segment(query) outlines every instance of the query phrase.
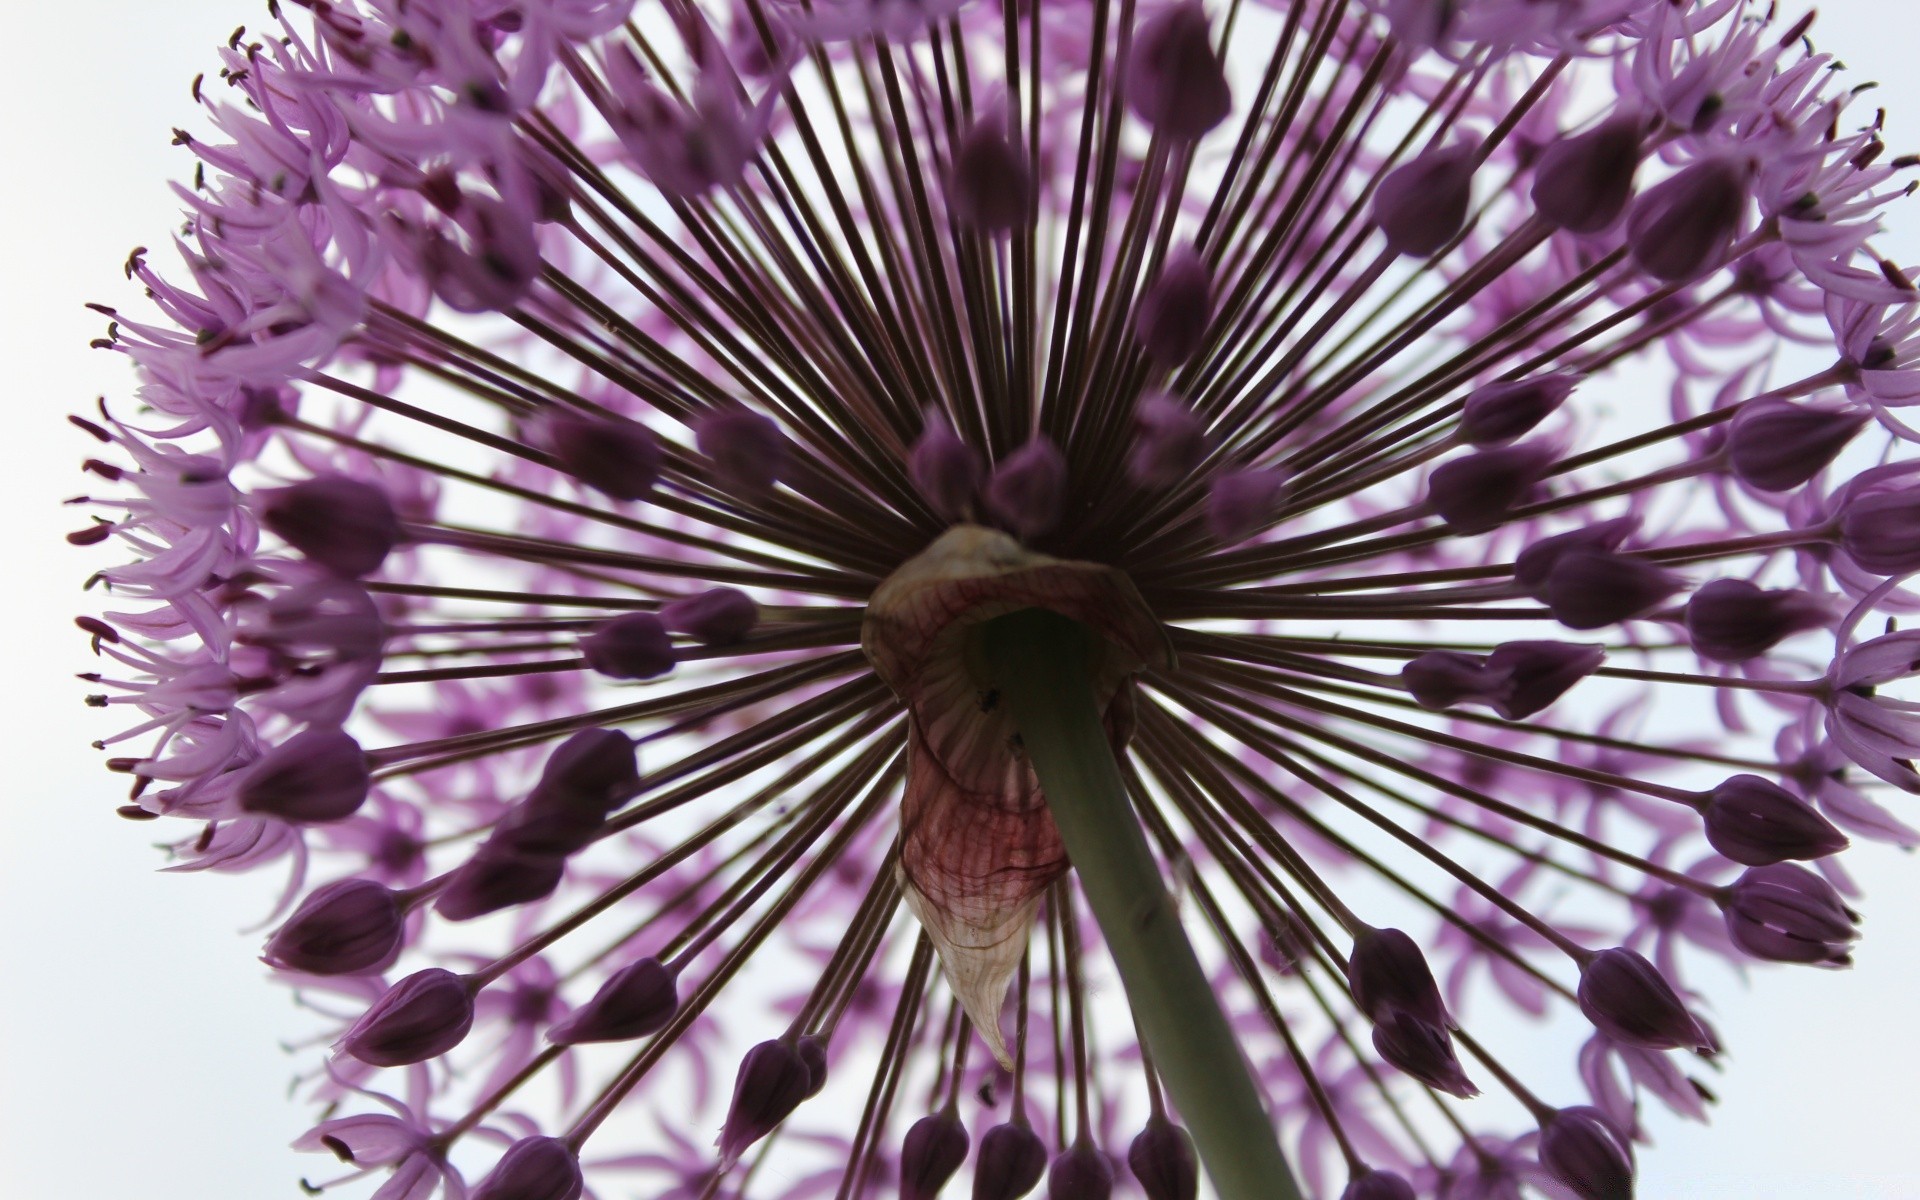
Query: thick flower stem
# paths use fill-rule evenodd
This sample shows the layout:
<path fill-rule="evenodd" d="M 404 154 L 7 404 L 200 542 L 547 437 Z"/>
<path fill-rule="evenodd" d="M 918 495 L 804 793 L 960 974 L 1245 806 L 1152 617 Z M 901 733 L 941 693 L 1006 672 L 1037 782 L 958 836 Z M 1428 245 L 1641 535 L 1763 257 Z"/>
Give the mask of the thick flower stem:
<path fill-rule="evenodd" d="M 1127 795 L 1096 706 L 1088 672 L 1091 632 L 1075 621 L 1041 609 L 1028 609 L 985 623 L 978 634 L 976 662 L 986 669 L 1022 738 L 1085 894 L 1094 912 L 1161 1078 L 1191 1133 L 1206 1171 L 1222 1200 L 1297 1200 L 1300 1196 L 1248 1064 L 1183 930 Z"/>

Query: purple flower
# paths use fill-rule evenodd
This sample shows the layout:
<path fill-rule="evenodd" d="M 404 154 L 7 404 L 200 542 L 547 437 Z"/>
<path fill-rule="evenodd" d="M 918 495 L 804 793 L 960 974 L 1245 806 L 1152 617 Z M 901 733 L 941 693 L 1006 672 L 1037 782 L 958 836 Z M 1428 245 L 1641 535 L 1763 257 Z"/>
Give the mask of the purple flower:
<path fill-rule="evenodd" d="M 70 540 L 99 554 L 85 690 L 125 818 L 170 821 L 173 870 L 283 869 L 287 890 L 264 955 L 341 1051 L 299 1088 L 329 1118 L 306 1139 L 405 1200 L 465 1189 L 448 1164 L 500 1155 L 475 1197 L 839 1195 L 1107 1196 L 1123 1160 L 1153 1200 L 1195 1196 L 1210 1153 L 1188 1058 L 1136 1038 L 1106 949 L 1125 937 L 1086 911 L 1100 867 L 1073 852 L 984 623 L 1041 607 L 1086 630 L 1087 760 L 1111 753 L 1124 796 L 1111 833 L 1136 818 L 1282 1147 L 1313 1197 L 1628 1195 L 1640 1104 L 1702 1116 L 1683 1052 L 1715 1049 L 1698 959 L 1844 966 L 1859 931 L 1839 853 L 1849 835 L 1915 843 L 1885 793 L 1920 789 L 1916 634 L 1858 635 L 1915 604 L 1920 316 L 1909 273 L 1872 250 L 1905 171 L 1830 60 L 1752 6 L 1640 0 L 1365 0 L 1313 10 L 1059 3 L 343 0 L 282 8 L 209 71 L 178 269 L 142 252 L 127 263 L 139 294 L 101 342 L 134 363 L 138 396 L 74 419 L 88 485 Z M 1484 1030 L 1579 1010 L 1595 1028 L 1573 1074 L 1510 1058 Z M 1796 384 L 1763 380 L 1784 341 L 1830 341 L 1830 365 Z M 1464 1100 L 1482 1086 L 1520 1101 L 1541 1129 L 1502 1137 Z M 1398 1117 L 1426 1089 L 1456 1118 L 1415 1137 Z"/>

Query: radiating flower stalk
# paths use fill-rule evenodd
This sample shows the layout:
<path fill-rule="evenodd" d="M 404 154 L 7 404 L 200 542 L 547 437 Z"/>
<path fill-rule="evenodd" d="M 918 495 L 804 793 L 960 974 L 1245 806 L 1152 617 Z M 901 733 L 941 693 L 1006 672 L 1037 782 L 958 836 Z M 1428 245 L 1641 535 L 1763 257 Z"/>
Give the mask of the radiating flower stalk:
<path fill-rule="evenodd" d="M 337 1156 L 308 1186 L 401 1198 L 1012 1196 L 1221 1195 L 1388 1197 L 1629 1196 L 1646 1105 L 1703 1118 L 1718 1044 L 1698 982 L 1705 960 L 1846 966 L 1857 935 L 1847 838 L 1920 845 L 1889 799 L 1918 790 L 1920 634 L 1897 630 L 1920 559 L 1920 475 L 1902 408 L 1920 398 L 1920 293 L 1872 242 L 1907 169 L 1800 22 L 1737 0 L 1183 0 L 736 0 L 311 0 L 234 39 L 196 88 L 213 130 L 177 134 L 196 159 L 174 271 L 128 259 L 150 302 L 100 339 L 138 365 L 139 395 L 74 422 L 101 443 L 82 542 L 132 553 L 95 576 L 109 611 L 78 618 L 103 662 L 90 703 L 131 714 L 102 744 L 133 791 L 123 816 L 182 820 L 173 869 L 285 873 L 263 958 L 320 1023 L 300 1087 L 323 1111 L 298 1148 Z M 1511 1033 L 1516 1013 L 1588 1028 L 1575 1087 L 1532 1069 Z"/>

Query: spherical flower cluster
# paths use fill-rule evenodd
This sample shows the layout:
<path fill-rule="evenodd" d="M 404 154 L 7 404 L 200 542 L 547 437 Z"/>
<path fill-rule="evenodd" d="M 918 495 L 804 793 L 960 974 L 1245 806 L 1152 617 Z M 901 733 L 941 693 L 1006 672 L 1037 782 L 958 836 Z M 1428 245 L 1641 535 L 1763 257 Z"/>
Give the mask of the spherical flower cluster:
<path fill-rule="evenodd" d="M 80 544 L 112 544 L 104 611 L 77 619 L 102 661 L 90 703 L 127 716 L 101 743 L 132 788 L 123 816 L 178 824 L 176 870 L 284 871 L 287 889 L 262 956 L 327 1027 L 301 1085 L 325 1116 L 296 1146 L 340 1160 L 312 1189 L 364 1178 L 376 1198 L 1016 1196 L 1192 1198 L 1203 1175 L 1165 1048 L 1136 1033 L 1106 953 L 1133 935 L 1105 921 L 1029 716 L 998 685 L 1024 668 L 988 652 L 998 620 L 1040 608 L 1068 619 L 1101 735 L 1301 1191 L 1316 1198 L 1630 1196 L 1643 1105 L 1700 1118 L 1716 1042 L 1695 977 L 1703 959 L 1846 966 L 1858 933 L 1852 883 L 1834 858 L 1851 837 L 1920 845 L 1889 799 L 1920 790 L 1920 707 L 1896 694 L 1920 669 L 1920 635 L 1893 629 L 1920 564 L 1919 291 L 1872 243 L 1905 169 L 1807 31 L 1746 0 L 1028 0 L 306 0 L 232 40 L 207 78 L 176 268 L 128 258 L 149 303 L 112 318 L 100 345 L 134 360 L 139 395 L 73 421 L 98 442 Z M 1584 1020 L 1578 1091 L 1535 1079 L 1509 1035 L 1518 1014 Z"/>

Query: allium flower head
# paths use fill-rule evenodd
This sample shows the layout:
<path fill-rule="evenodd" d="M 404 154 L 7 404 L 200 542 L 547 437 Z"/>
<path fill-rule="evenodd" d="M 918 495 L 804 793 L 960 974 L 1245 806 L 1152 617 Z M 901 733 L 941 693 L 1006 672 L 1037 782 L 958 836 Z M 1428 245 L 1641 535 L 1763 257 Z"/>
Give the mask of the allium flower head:
<path fill-rule="evenodd" d="M 261 956 L 327 1024 L 301 1085 L 324 1117 L 296 1148 L 332 1151 L 391 1197 L 747 1196 L 1081 1196 L 1244 1196 L 1207 1115 L 1220 1095 L 1288 1159 L 1262 1196 L 1630 1195 L 1642 1103 L 1703 1115 L 1688 1069 L 1718 1049 L 1690 973 L 1701 958 L 1845 966 L 1859 931 L 1835 855 L 1851 836 L 1914 844 L 1896 793 L 1920 791 L 1916 634 L 1868 629 L 1916 606 L 1920 486 L 1905 409 L 1920 395 L 1920 292 L 1872 243 L 1907 168 L 1799 23 L 1743 0 L 1177 0 L 305 0 L 231 40 L 207 82 L 177 266 L 136 250 L 126 267 L 147 294 L 99 343 L 133 359 L 139 397 L 79 418 L 100 488 L 72 541 L 118 548 L 94 578 L 92 704 L 126 715 L 103 740 L 133 820 L 168 819 L 179 868 L 283 872 L 288 890 Z M 1231 1043 L 1202 1062 L 1156 1024 L 1160 974 L 1193 979 Z M 1576 1091 L 1533 1069 L 1512 1023 L 1545 1014 L 1592 1024 Z M 1091 826 L 1067 791 L 1116 798 Z"/>

